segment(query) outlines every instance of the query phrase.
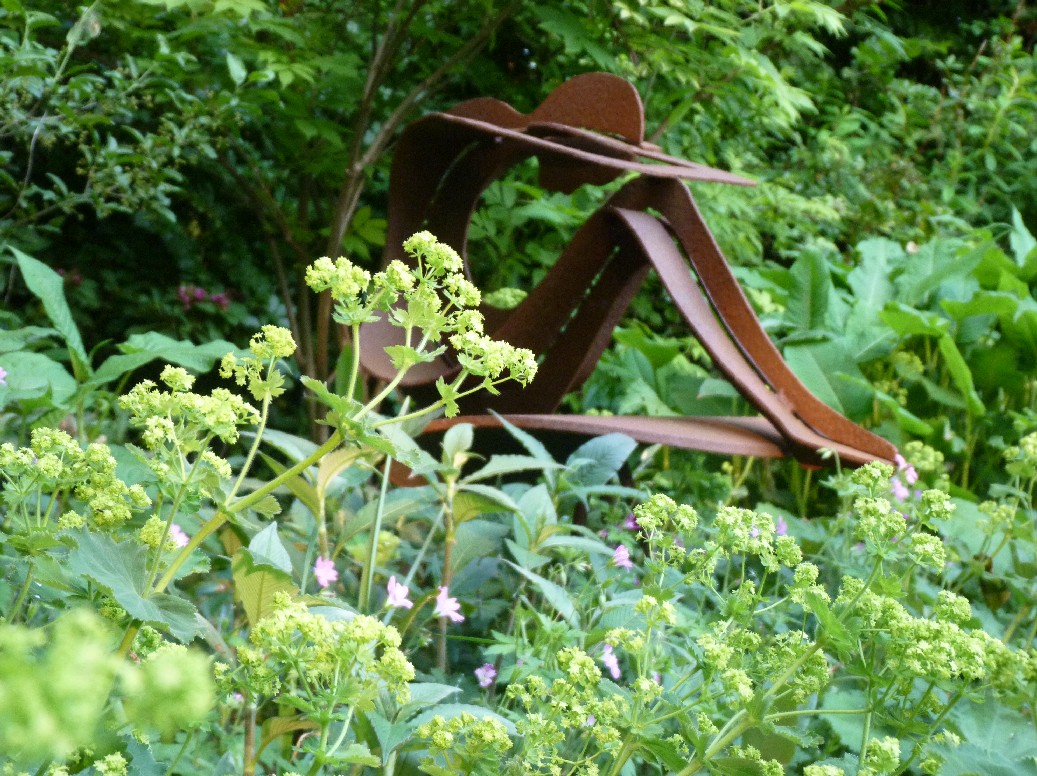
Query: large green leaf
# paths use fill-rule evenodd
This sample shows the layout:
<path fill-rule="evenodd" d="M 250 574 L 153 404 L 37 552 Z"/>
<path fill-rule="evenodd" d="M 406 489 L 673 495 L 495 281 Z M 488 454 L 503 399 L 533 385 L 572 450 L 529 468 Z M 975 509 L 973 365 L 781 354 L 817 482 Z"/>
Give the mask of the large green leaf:
<path fill-rule="evenodd" d="M 459 481 L 465 484 L 473 483 L 502 476 L 531 471 L 541 471 L 565 468 L 564 466 L 553 461 L 549 462 L 534 457 L 522 455 L 494 455 L 485 465 L 478 470 L 464 477 Z"/>
<path fill-rule="evenodd" d="M 457 543 L 452 559 L 453 571 L 458 572 L 471 562 L 480 558 L 500 555 L 505 535 L 509 533 L 509 528 L 498 523 L 480 520 L 471 520 L 458 527 L 456 534 Z"/>
<path fill-rule="evenodd" d="M 279 537 L 276 522 L 272 522 L 253 537 L 249 544 L 248 549 L 252 556 L 253 562 L 259 565 L 268 565 L 290 575 L 292 570 L 290 557 Z"/>
<path fill-rule="evenodd" d="M 940 771 L 941 776 L 1037 776 L 1037 737 L 1034 733 L 1033 722 L 1029 717 L 992 697 L 988 697 L 984 703 L 970 703 L 955 709 L 954 718 L 961 732 L 962 743 L 958 746 L 937 745 L 936 750 L 945 761 Z"/>
<path fill-rule="evenodd" d="M 571 627 L 579 627 L 579 616 L 575 606 L 564 588 L 529 570 L 509 561 L 504 561 L 532 583 L 539 591 L 545 600 Z"/>
<path fill-rule="evenodd" d="M 985 408 L 974 386 L 971 372 L 953 339 L 948 335 L 944 335 L 938 339 L 939 349 L 954 384 L 965 398 L 968 409 L 973 415 L 981 415 L 985 414 Z"/>
<path fill-rule="evenodd" d="M 811 252 L 804 252 L 795 262 L 790 270 L 791 286 L 788 293 L 786 319 L 799 330 L 824 330 L 827 326 L 827 315 L 831 296 L 834 290 L 827 263 L 821 255 Z"/>
<path fill-rule="evenodd" d="M 242 354 L 243 350 L 224 340 L 216 340 L 199 345 L 186 340 L 177 340 L 156 332 L 131 335 L 119 348 L 123 353 L 108 358 L 100 365 L 90 380 L 91 384 L 100 385 L 116 379 L 152 361 L 159 360 L 197 372 L 208 372 L 215 363 L 228 353 Z"/>
<path fill-rule="evenodd" d="M 575 484 L 588 486 L 604 484 L 616 476 L 635 448 L 637 443 L 631 438 L 623 434 L 611 433 L 588 440 L 576 449 L 567 459 L 566 464 L 570 469 L 569 479 Z"/>
<path fill-rule="evenodd" d="M 515 513 L 519 510 L 518 505 L 505 493 L 498 489 L 479 484 L 467 484 L 459 487 L 453 503 L 453 518 L 456 523 L 461 523 L 483 514 L 507 512 Z"/>
<path fill-rule="evenodd" d="M 234 555 L 232 561 L 232 572 L 235 588 L 235 595 L 244 607 L 249 623 L 253 626 L 273 611 L 273 597 L 276 592 L 285 592 L 292 596 L 296 595 L 298 591 L 289 574 L 266 564 L 257 564 L 248 549 L 241 548 Z"/>
<path fill-rule="evenodd" d="M 27 352 L 0 353 L 0 366 L 7 371 L 6 385 L 0 385 L 0 406 L 9 400 L 23 400 L 34 399 L 49 395 L 52 402 L 59 407 L 65 404 L 75 393 L 77 389 L 76 381 L 61 364 L 40 353 Z"/>
<path fill-rule="evenodd" d="M 789 366 L 804 384 L 820 399 L 838 411 L 850 417 L 859 416 L 867 412 L 871 397 L 870 391 L 863 387 L 867 383 L 859 368 L 839 342 L 829 342 L 785 347 L 784 354 Z"/>
<path fill-rule="evenodd" d="M 904 263 L 904 269 L 895 282 L 897 301 L 914 306 L 923 306 L 933 292 L 945 283 L 949 279 L 970 273 L 980 261 L 981 253 L 977 251 L 962 252 L 960 242 L 953 240 L 936 239 L 922 245 L 916 254 L 909 256 Z"/>
<path fill-rule="evenodd" d="M 1024 224 L 1020 213 L 1013 205 L 1012 212 L 1012 230 L 1009 235 L 1009 242 L 1017 265 L 1023 267 L 1037 246 L 1037 241 Z"/>
<path fill-rule="evenodd" d="M 85 350 L 78 328 L 73 318 L 64 295 L 64 280 L 59 274 L 41 262 L 8 244 L 17 261 L 27 288 L 40 299 L 48 316 L 55 328 L 65 340 L 72 358 L 73 372 L 80 381 L 86 380 L 90 373 L 89 357 Z"/>
<path fill-rule="evenodd" d="M 874 310 L 880 309 L 893 297 L 893 285 L 890 278 L 893 269 L 901 264 L 906 254 L 899 244 L 884 238 L 876 238 L 861 242 L 857 247 L 860 257 L 858 264 L 847 276 L 847 282 L 853 292 L 855 304 Z"/>
<path fill-rule="evenodd" d="M 148 585 L 147 551 L 144 546 L 133 542 L 117 542 L 108 536 L 79 530 L 72 535 L 78 546 L 69 554 L 68 565 L 72 572 L 89 578 L 109 591 L 114 598 L 134 619 L 166 629 L 181 642 L 190 642 L 198 632 L 197 611 L 193 604 L 182 598 L 164 593 L 145 596 Z"/>

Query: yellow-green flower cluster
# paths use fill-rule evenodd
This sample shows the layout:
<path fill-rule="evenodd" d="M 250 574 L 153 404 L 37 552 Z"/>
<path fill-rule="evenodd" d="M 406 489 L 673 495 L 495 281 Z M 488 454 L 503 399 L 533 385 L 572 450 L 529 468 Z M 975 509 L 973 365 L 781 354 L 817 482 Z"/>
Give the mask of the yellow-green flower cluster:
<path fill-rule="evenodd" d="M 772 759 L 764 759 L 759 749 L 750 745 L 742 747 L 732 747 L 731 754 L 735 757 L 747 760 L 754 764 L 752 772 L 761 774 L 761 776 L 784 776 L 785 770 L 779 761 Z"/>
<path fill-rule="evenodd" d="M 305 686 L 321 700 L 351 705 L 372 699 L 383 686 L 403 702 L 409 698 L 408 683 L 414 679 L 414 668 L 399 649 L 400 637 L 396 629 L 368 616 L 359 615 L 347 620 L 331 620 L 312 612 L 302 603 L 292 602 L 285 593 L 277 593 L 273 612 L 258 622 L 250 634 L 250 646 L 239 649 L 239 659 L 245 670 L 245 684 L 257 694 L 272 698 L 280 689 L 280 676 L 298 672 Z"/>
<path fill-rule="evenodd" d="M 405 345 L 394 346 L 390 355 L 396 369 L 403 371 L 418 363 L 431 360 L 445 351 L 445 342 L 449 341 L 457 352 L 458 361 L 467 373 L 485 379 L 483 387 L 490 388 L 504 378 L 526 384 L 536 374 L 537 364 L 532 352 L 484 336 L 482 315 L 475 309 L 481 302 L 480 291 L 465 276 L 462 258 L 451 248 L 441 243 L 429 232 L 419 232 L 405 241 L 403 247 L 412 260 L 411 267 L 396 259 L 385 270 L 372 275 L 343 257 L 333 260 L 324 256 L 307 269 L 306 280 L 313 290 L 330 292 L 335 304 L 335 319 L 344 325 L 357 326 L 384 314 L 395 325 L 406 330 Z M 457 387 L 444 384 L 440 390 L 449 414 L 456 414 Z"/>
<path fill-rule="evenodd" d="M 145 429 L 144 441 L 150 450 L 156 451 L 176 440 L 184 454 L 205 448 L 213 435 L 226 443 L 236 442 L 239 435 L 238 426 L 258 424 L 259 412 L 237 395 L 225 389 L 217 388 L 208 395 L 194 394 L 182 386 L 190 384 L 183 379 L 186 374 L 182 369 L 167 367 L 160 378 L 172 389 L 164 392 L 152 381 L 144 380 L 119 399 L 119 404 L 130 413 L 130 425 Z"/>
<path fill-rule="evenodd" d="M 141 485 L 127 486 L 116 474 L 116 462 L 108 448 L 100 443 L 92 443 L 84 451 L 73 438 L 63 431 L 45 427 L 32 430 L 29 448 L 16 448 L 10 443 L 0 444 L 0 474 L 4 481 L 4 499 L 12 529 L 37 530 L 45 528 L 57 509 L 65 507 L 60 517 L 59 529 L 81 528 L 89 523 L 104 530 L 110 530 L 123 524 L 131 518 L 133 512 L 149 507 L 151 501 Z M 22 525 L 17 524 L 15 515 L 22 516 Z M 72 508 L 71 500 L 79 503 Z"/>
<path fill-rule="evenodd" d="M 981 630 L 966 630 L 962 625 L 971 616 L 967 602 L 954 594 L 944 593 L 939 595 L 931 619 L 911 615 L 901 603 L 888 596 L 878 594 L 866 588 L 861 580 L 845 576 L 836 603 L 837 607 L 847 609 L 869 631 L 872 644 L 884 646 L 885 663 L 896 673 L 933 682 L 985 682 L 1002 689 L 1010 689 L 1025 676 L 1026 656 Z"/>
<path fill-rule="evenodd" d="M 504 723 L 492 716 L 477 717 L 468 711 L 447 720 L 439 714 L 416 729 L 416 737 L 428 741 L 429 756 L 423 762 L 423 766 L 432 765 L 437 757 L 443 757 L 450 771 L 457 773 L 469 773 L 473 764 L 478 764 L 481 770 L 499 766 L 500 758 L 513 747 Z"/>
<path fill-rule="evenodd" d="M 251 338 L 249 348 L 252 355 L 239 360 L 234 353 L 227 353 L 221 361 L 220 374 L 225 379 L 234 379 L 237 384 L 247 388 L 255 400 L 262 401 L 278 397 L 284 393 L 284 377 L 276 368 L 277 361 L 291 356 L 295 351 L 296 345 L 290 332 L 282 327 L 266 325 Z"/>
<path fill-rule="evenodd" d="M 871 776 L 893 772 L 900 765 L 900 741 L 893 737 L 885 737 L 881 739 L 869 739 L 865 747 L 862 764 L 863 766 L 860 772 L 861 776 L 866 773 Z"/>
<path fill-rule="evenodd" d="M 518 732 L 523 738 L 523 749 L 516 754 L 516 762 L 534 773 L 550 773 L 555 766 L 572 765 L 566 743 L 571 742 L 576 751 L 583 751 L 585 743 L 592 742 L 597 751 L 614 752 L 619 749 L 622 740 L 619 725 L 629 712 L 629 702 L 620 694 L 605 694 L 601 673 L 593 659 L 579 648 L 571 647 L 560 651 L 555 655 L 559 676 L 550 682 L 536 674 L 508 687 L 508 695 L 519 703 L 527 713 L 516 725 Z"/>

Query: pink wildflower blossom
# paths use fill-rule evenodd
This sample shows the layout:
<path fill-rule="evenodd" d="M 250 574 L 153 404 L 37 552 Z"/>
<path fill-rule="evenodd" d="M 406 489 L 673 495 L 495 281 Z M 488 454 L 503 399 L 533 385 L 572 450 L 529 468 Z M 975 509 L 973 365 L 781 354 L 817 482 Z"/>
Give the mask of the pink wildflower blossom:
<path fill-rule="evenodd" d="M 623 523 L 623 528 L 630 531 L 636 531 L 640 530 L 640 526 L 639 526 L 635 517 L 633 513 L 628 513 Z"/>
<path fill-rule="evenodd" d="M 8 375 L 7 371 L 0 366 L 0 385 L 6 386 L 7 383 L 6 379 Z"/>
<path fill-rule="evenodd" d="M 606 643 L 603 648 L 601 659 L 604 665 L 608 668 L 613 679 L 616 680 L 621 677 L 621 671 L 618 663 L 618 659 L 614 653 L 613 648 L 611 644 Z"/>
<path fill-rule="evenodd" d="M 385 604 L 390 607 L 401 607 L 409 609 L 413 607 L 413 602 L 408 599 L 409 589 L 407 586 L 397 583 L 395 576 L 391 576 L 388 582 L 387 587 L 388 597 Z"/>
<path fill-rule="evenodd" d="M 787 535 L 788 531 L 788 525 L 786 521 L 783 517 L 779 515 L 776 519 L 775 527 L 775 531 L 777 536 L 783 536 Z"/>
<path fill-rule="evenodd" d="M 632 569 L 633 565 L 630 556 L 629 551 L 625 545 L 620 544 L 615 549 L 612 561 L 614 566 L 618 568 L 628 569 Z"/>
<path fill-rule="evenodd" d="M 914 467 L 898 452 L 895 456 L 895 461 L 897 465 L 898 472 L 902 472 L 905 479 L 908 485 L 914 484 L 918 479 L 918 474 Z"/>
<path fill-rule="evenodd" d="M 474 674 L 478 681 L 480 687 L 485 688 L 492 685 L 497 675 L 497 671 L 492 663 L 486 663 L 474 670 Z"/>
<path fill-rule="evenodd" d="M 911 490 L 897 477 L 893 477 L 891 480 L 891 485 L 893 496 L 899 501 L 906 501 L 911 495 Z"/>
<path fill-rule="evenodd" d="M 449 619 L 454 622 L 460 622 L 464 620 L 464 616 L 459 613 L 460 606 L 456 598 L 448 596 L 448 587 L 440 586 L 438 594 L 436 598 L 435 615 L 439 617 L 444 617 Z"/>
<path fill-rule="evenodd" d="M 322 588 L 326 588 L 332 583 L 338 580 L 338 573 L 335 567 L 333 560 L 321 557 L 318 557 L 314 565 L 314 575 L 318 585 Z"/>
<path fill-rule="evenodd" d="M 177 547 L 185 547 L 189 542 L 189 538 L 180 526 L 174 523 L 170 525 L 169 532 L 169 537 Z"/>

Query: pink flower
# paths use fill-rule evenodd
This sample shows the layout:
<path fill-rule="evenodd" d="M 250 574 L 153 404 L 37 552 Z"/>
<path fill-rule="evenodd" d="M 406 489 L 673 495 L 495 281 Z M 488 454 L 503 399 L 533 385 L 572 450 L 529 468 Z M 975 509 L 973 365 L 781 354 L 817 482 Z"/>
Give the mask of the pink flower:
<path fill-rule="evenodd" d="M 630 556 L 629 551 L 625 545 L 620 544 L 615 549 L 612 561 L 614 566 L 618 568 L 628 569 L 632 569 L 633 565 Z"/>
<path fill-rule="evenodd" d="M 640 528 L 635 517 L 633 513 L 628 513 L 623 523 L 623 528 L 630 531 L 638 531 Z"/>
<path fill-rule="evenodd" d="M 485 688 L 492 685 L 497 675 L 497 671 L 492 663 L 486 663 L 473 671 L 478 680 L 479 686 Z"/>
<path fill-rule="evenodd" d="M 787 535 L 788 531 L 788 525 L 786 521 L 783 517 L 779 515 L 776 520 L 775 527 L 775 531 L 777 536 L 783 536 Z"/>
<path fill-rule="evenodd" d="M 435 615 L 439 617 L 444 617 L 449 619 L 454 622 L 460 622 L 464 620 L 464 616 L 459 613 L 460 606 L 456 598 L 449 597 L 447 587 L 441 586 L 438 594 L 436 598 Z"/>
<path fill-rule="evenodd" d="M 910 489 L 896 477 L 891 478 L 891 486 L 894 497 L 899 501 L 905 501 L 910 497 L 911 493 Z"/>
<path fill-rule="evenodd" d="M 317 559 L 314 565 L 314 575 L 318 585 L 322 588 L 326 588 L 332 583 L 338 580 L 338 573 L 335 567 L 333 560 L 324 558 L 320 555 Z"/>
<path fill-rule="evenodd" d="M 914 484 L 918 479 L 918 474 L 914 467 L 898 452 L 895 456 L 895 461 L 899 472 L 903 472 L 904 478 L 908 485 Z"/>
<path fill-rule="evenodd" d="M 189 542 L 189 538 L 180 526 L 174 523 L 170 525 L 169 532 L 169 537 L 177 547 L 185 547 Z"/>
<path fill-rule="evenodd" d="M 608 668 L 613 679 L 615 680 L 621 678 L 621 671 L 618 663 L 618 659 L 614 653 L 613 648 L 611 644 L 606 643 L 603 648 L 601 659 L 604 665 Z"/>
<path fill-rule="evenodd" d="M 217 305 L 222 310 L 227 310 L 230 303 L 229 295 L 225 292 L 218 293 L 210 294 L 209 301 Z"/>
<path fill-rule="evenodd" d="M 8 375 L 7 371 L 0 366 L 0 385 L 6 386 L 7 384 L 6 379 Z"/>
<path fill-rule="evenodd" d="M 395 576 L 391 576 L 387 585 L 388 597 L 385 604 L 389 607 L 401 607 L 409 609 L 413 607 L 413 602 L 408 599 L 409 588 L 401 584 L 397 583 Z"/>

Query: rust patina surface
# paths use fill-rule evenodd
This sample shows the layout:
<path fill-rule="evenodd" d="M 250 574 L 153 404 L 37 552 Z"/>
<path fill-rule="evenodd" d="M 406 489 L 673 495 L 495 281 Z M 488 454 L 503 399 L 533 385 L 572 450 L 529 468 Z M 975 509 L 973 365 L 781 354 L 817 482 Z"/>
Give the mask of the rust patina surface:
<path fill-rule="evenodd" d="M 506 385 L 497 397 L 482 391 L 461 404 L 462 416 L 434 421 L 428 429 L 437 432 L 462 421 L 480 427 L 501 425 L 494 411 L 516 426 L 532 430 L 590 435 L 620 432 L 644 442 L 719 453 L 771 457 L 791 456 L 808 465 L 821 464 L 820 448 L 834 450 L 842 462 L 851 464 L 894 459 L 895 446 L 837 413 L 813 395 L 792 372 L 763 329 L 705 223 L 685 182 L 689 180 L 745 185 L 753 182 L 726 172 L 665 155 L 656 145 L 645 142 L 643 105 L 632 84 L 609 74 L 589 73 L 564 82 L 527 116 L 498 100 L 483 97 L 416 120 L 401 134 L 391 173 L 386 261 L 407 258 L 400 246 L 411 233 L 426 229 L 459 251 L 468 267 L 467 234 L 471 217 L 485 188 L 517 163 L 536 156 L 542 187 L 568 193 L 585 184 L 602 185 L 629 173 L 637 174 L 583 223 L 548 274 L 513 311 L 484 306 L 487 334 L 535 351 L 542 363 L 530 386 Z M 593 369 L 645 277 L 654 269 L 671 299 L 716 366 L 760 414 L 753 417 L 668 417 L 567 415 L 556 412 L 565 394 L 579 387 Z M 396 373 L 382 348 L 397 343 L 400 330 L 382 321 L 364 324 L 362 364 L 374 376 L 389 379 Z M 420 365 L 407 374 L 402 389 L 428 395 L 437 377 L 456 375 L 459 368 L 449 351 L 433 363 Z"/>

